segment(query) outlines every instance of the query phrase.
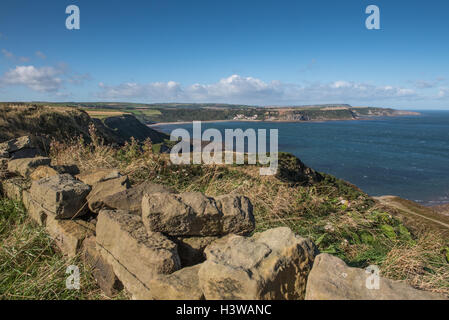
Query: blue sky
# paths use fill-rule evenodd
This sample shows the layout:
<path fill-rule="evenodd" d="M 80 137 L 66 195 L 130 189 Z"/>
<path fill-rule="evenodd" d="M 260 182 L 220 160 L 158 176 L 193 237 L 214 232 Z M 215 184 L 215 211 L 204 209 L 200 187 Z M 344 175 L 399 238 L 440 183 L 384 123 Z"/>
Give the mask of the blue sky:
<path fill-rule="evenodd" d="M 155 1 L 77 0 L 38 1 L 32 0 L 2 0 L 0 4 L 0 101 L 122 101 L 145 102 L 221 102 L 268 105 L 297 105 L 319 103 L 344 103 L 408 109 L 449 109 L 449 2 L 445 0 L 414 1 L 398 0 L 293 1 L 211 0 L 159 0 Z M 365 27 L 366 7 L 372 3 L 380 8 L 381 30 L 369 30 Z M 66 7 L 72 4 L 79 6 L 81 19 L 80 30 L 66 30 Z"/>

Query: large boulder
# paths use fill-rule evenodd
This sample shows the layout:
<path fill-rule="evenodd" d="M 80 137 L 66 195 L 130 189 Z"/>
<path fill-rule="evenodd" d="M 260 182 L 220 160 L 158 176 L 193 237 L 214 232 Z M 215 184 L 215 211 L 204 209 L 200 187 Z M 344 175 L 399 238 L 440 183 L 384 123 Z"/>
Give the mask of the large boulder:
<path fill-rule="evenodd" d="M 152 278 L 159 274 L 170 274 L 180 269 L 181 265 L 177 250 L 177 245 L 160 233 L 147 232 L 139 216 L 130 214 L 128 212 L 120 210 L 106 210 L 104 209 L 99 212 L 96 228 L 96 233 L 97 249 L 108 263 L 112 265 L 114 272 L 121 281 L 126 289 L 137 299 L 152 299 L 152 296 L 149 284 Z"/>
<path fill-rule="evenodd" d="M 317 250 L 313 242 L 295 235 L 289 228 L 281 227 L 256 234 L 250 238 L 234 235 L 229 235 L 211 244 L 206 250 L 207 259 L 202 265 L 198 273 L 201 288 L 207 300 L 238 300 L 242 299 L 255 300 L 265 300 L 300 299 L 304 298 L 307 278 L 313 263 Z"/>
<path fill-rule="evenodd" d="M 105 207 L 112 209 L 126 210 L 133 214 L 141 215 L 142 199 L 145 194 L 160 193 L 173 193 L 173 191 L 167 187 L 147 181 L 131 188 L 111 195 L 104 198 L 103 201 Z"/>
<path fill-rule="evenodd" d="M 149 231 L 160 232 L 173 236 L 212 236 L 223 235 L 231 233 L 240 234 L 248 234 L 254 230 L 255 224 L 252 206 L 248 198 L 241 196 L 235 196 L 227 195 L 215 198 L 210 198 L 199 192 L 189 192 L 187 193 L 179 194 L 157 193 L 145 195 L 142 200 L 142 218 L 145 225 Z"/>
<path fill-rule="evenodd" d="M 83 245 L 82 257 L 85 264 L 91 268 L 94 277 L 97 283 L 102 290 L 108 297 L 112 297 L 116 294 L 123 289 L 123 285 L 114 273 L 113 268 L 99 253 L 96 248 L 96 238 L 92 236 L 84 240 Z"/>
<path fill-rule="evenodd" d="M 52 159 L 45 157 L 36 157 L 34 158 L 25 158 L 10 160 L 8 163 L 8 171 L 14 173 L 18 174 L 25 178 L 29 177 L 29 176 L 37 167 L 42 166 L 49 166 Z"/>
<path fill-rule="evenodd" d="M 417 300 L 442 299 L 442 297 L 436 294 L 415 289 L 403 282 L 393 281 L 379 276 L 377 286 L 375 281 L 372 277 L 377 276 L 367 270 L 356 268 L 348 267 L 343 260 L 329 254 L 322 253 L 318 255 L 315 260 L 312 270 L 309 275 L 306 292 L 306 300 Z"/>
<path fill-rule="evenodd" d="M 87 212 L 86 197 L 89 193 L 91 188 L 87 185 L 75 179 L 70 175 L 66 174 L 62 175 L 57 175 L 39 180 L 32 183 L 30 190 L 30 197 L 44 208 L 50 212 L 58 219 L 68 219 L 81 216 Z"/>
<path fill-rule="evenodd" d="M 130 184 L 127 176 L 121 176 L 117 178 L 99 182 L 93 185 L 92 189 L 87 198 L 89 209 L 93 212 L 97 213 L 105 206 L 104 201 L 105 198 L 127 190 L 130 186 Z"/>
<path fill-rule="evenodd" d="M 203 300 L 204 296 L 199 284 L 198 272 L 201 266 L 202 265 L 195 265 L 195 266 L 184 268 L 168 275 L 158 275 L 151 279 L 149 283 L 153 299 L 158 300 Z"/>
<path fill-rule="evenodd" d="M 119 178 L 122 176 L 118 170 L 114 169 L 98 169 L 93 172 L 90 172 L 76 175 L 76 178 L 81 181 L 88 185 L 92 186 L 98 183 L 110 180 Z"/>

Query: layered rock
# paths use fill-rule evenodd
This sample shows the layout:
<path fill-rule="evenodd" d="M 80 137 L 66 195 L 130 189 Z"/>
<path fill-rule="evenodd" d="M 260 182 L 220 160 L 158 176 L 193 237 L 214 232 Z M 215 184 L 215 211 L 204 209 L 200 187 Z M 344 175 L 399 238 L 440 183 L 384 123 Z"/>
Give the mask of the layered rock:
<path fill-rule="evenodd" d="M 38 166 L 30 175 L 30 179 L 33 180 L 39 180 L 45 178 L 51 177 L 59 174 L 56 170 L 48 166 Z"/>
<path fill-rule="evenodd" d="M 157 193 L 145 195 L 142 200 L 142 216 L 143 222 L 149 231 L 160 232 L 173 236 L 211 236 L 224 235 L 229 233 L 242 234 L 248 234 L 254 230 L 255 223 L 253 215 L 253 208 L 248 198 L 241 196 L 234 196 L 228 195 L 215 198 L 210 198 L 199 192 L 191 192 L 180 194 Z"/>
<path fill-rule="evenodd" d="M 180 269 L 181 265 L 177 250 L 177 245 L 160 233 L 151 232 L 147 232 L 139 216 L 133 215 L 128 212 L 120 210 L 101 210 L 99 214 L 96 229 L 97 239 L 97 249 L 109 264 L 111 264 L 115 273 L 122 282 L 125 288 L 137 299 L 151 299 L 152 296 L 149 283 L 157 274 L 169 274 Z"/>
<path fill-rule="evenodd" d="M 169 275 L 159 275 L 150 280 L 149 285 L 151 289 L 152 298 L 158 300 L 203 300 L 204 296 L 199 284 L 198 272 L 202 265 L 196 265 L 191 267 L 187 267 L 177 271 Z"/>
<path fill-rule="evenodd" d="M 129 189 L 104 197 L 102 201 L 103 201 L 104 206 L 110 209 L 128 210 L 130 213 L 135 214 L 141 215 L 142 199 L 145 194 L 162 193 L 173 193 L 173 191 L 167 187 L 147 181 L 140 184 Z"/>
<path fill-rule="evenodd" d="M 86 184 L 92 186 L 98 183 L 110 180 L 119 178 L 122 176 L 118 170 L 114 169 L 98 169 L 93 172 L 90 172 L 76 175 L 76 178 Z"/>
<path fill-rule="evenodd" d="M 269 230 L 262 233 L 258 233 L 250 238 L 234 235 L 230 235 L 218 240 L 206 248 L 207 259 L 202 265 L 199 271 L 199 279 L 201 287 L 206 299 L 220 300 L 237 299 L 261 300 L 278 299 L 300 299 L 304 297 L 307 277 L 313 263 L 317 250 L 315 246 L 310 240 L 302 238 L 296 235 L 288 228 L 283 227 Z"/>
<path fill-rule="evenodd" d="M 82 216 L 87 210 L 86 201 L 86 197 L 89 193 L 91 188 L 87 185 L 75 179 L 71 176 L 67 174 L 62 175 L 57 175 L 39 180 L 33 182 L 29 191 L 31 199 L 38 203 L 43 208 L 52 213 L 56 219 L 67 219 Z"/>
<path fill-rule="evenodd" d="M 90 211 L 97 213 L 105 206 L 104 201 L 105 198 L 127 190 L 130 186 L 130 184 L 127 176 L 120 176 L 120 177 L 112 179 L 105 180 L 94 184 L 91 191 L 87 197 L 88 204 Z"/>
<path fill-rule="evenodd" d="M 372 273 L 363 269 L 348 267 L 343 260 L 329 254 L 323 254 L 317 255 L 312 270 L 309 275 L 306 292 L 305 300 L 425 300 L 442 299 L 442 297 L 436 294 L 415 289 L 405 283 L 387 279 L 379 276 L 378 280 L 375 280 Z"/>
<path fill-rule="evenodd" d="M 84 263 L 90 267 L 97 283 L 102 290 L 108 297 L 112 297 L 116 294 L 123 289 L 123 285 L 114 273 L 113 268 L 101 255 L 96 248 L 96 238 L 92 236 L 84 240 L 83 245 L 83 254 L 82 256 Z"/>
<path fill-rule="evenodd" d="M 25 178 L 27 178 L 37 167 L 42 166 L 50 166 L 51 158 L 41 157 L 36 157 L 34 158 L 24 158 L 12 160 L 8 161 L 8 171 L 14 173 L 18 174 Z"/>

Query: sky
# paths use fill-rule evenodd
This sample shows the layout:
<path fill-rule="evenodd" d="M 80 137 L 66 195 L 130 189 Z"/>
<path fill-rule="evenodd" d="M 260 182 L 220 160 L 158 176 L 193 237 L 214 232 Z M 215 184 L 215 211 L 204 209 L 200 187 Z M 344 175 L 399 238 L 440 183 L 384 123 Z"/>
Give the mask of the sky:
<path fill-rule="evenodd" d="M 346 103 L 356 106 L 391 107 L 401 109 L 449 109 L 449 0 L 414 1 L 410 0 L 316 0 L 312 1 L 216 0 L 121 0 L 41 0 L 1 0 L 0 5 L 0 101 L 113 101 L 151 103 L 166 102 L 207 102 L 261 105 L 303 105 L 329 103 Z M 80 30 L 66 28 L 66 8 L 71 4 L 80 8 Z M 380 8 L 380 30 L 367 29 L 365 23 L 369 15 L 365 11 L 370 4 Z"/>

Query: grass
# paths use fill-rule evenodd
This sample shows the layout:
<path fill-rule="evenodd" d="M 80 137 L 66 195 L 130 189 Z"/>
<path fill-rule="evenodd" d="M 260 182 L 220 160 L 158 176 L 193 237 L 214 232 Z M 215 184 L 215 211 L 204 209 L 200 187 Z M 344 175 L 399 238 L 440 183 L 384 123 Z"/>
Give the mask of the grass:
<path fill-rule="evenodd" d="M 221 165 L 172 165 L 168 159 L 168 155 L 155 153 L 149 140 L 143 147 L 134 141 L 119 150 L 100 144 L 87 146 L 76 144 L 59 146 L 51 153 L 57 163 L 78 163 L 82 170 L 88 171 L 100 167 L 110 167 L 119 168 L 135 184 L 148 180 L 170 186 L 179 192 L 192 191 L 199 191 L 211 196 L 234 193 L 247 196 L 253 204 L 256 221 L 256 232 L 279 226 L 287 226 L 300 235 L 313 239 L 321 251 L 338 256 L 351 266 L 363 268 L 373 264 L 378 265 L 383 275 L 392 279 L 405 281 L 417 288 L 449 295 L 449 240 L 436 230 L 428 228 L 425 224 L 412 225 L 394 210 L 384 207 L 354 186 L 327 174 L 321 174 L 324 178 L 321 182 L 300 184 L 279 179 L 275 176 L 259 176 L 259 167 L 248 165 L 225 166 Z"/>
<path fill-rule="evenodd" d="M 437 231 L 423 224 L 410 224 L 396 211 L 382 206 L 356 187 L 327 174 L 322 174 L 323 179 L 316 183 L 281 180 L 274 176 L 259 176 L 259 167 L 248 165 L 171 165 L 168 154 L 159 154 L 149 140 L 142 144 L 133 140 L 120 148 L 113 148 L 104 144 L 96 137 L 95 132 L 91 132 L 91 143 L 80 140 L 69 143 L 52 142 L 50 155 L 55 164 L 77 164 L 83 173 L 101 168 L 118 168 L 122 173 L 127 174 L 134 185 L 147 180 L 170 186 L 179 192 L 199 191 L 211 196 L 226 194 L 239 194 L 247 196 L 253 204 L 256 221 L 256 232 L 279 226 L 287 226 L 302 236 L 312 238 L 321 251 L 338 256 L 351 266 L 363 268 L 372 264 L 379 265 L 382 275 L 391 279 L 402 280 L 417 288 L 440 293 L 449 297 L 449 240 Z M 0 252 L 0 291 L 8 298 L 20 297 L 70 299 L 95 299 L 101 297 L 87 270 L 83 268 L 82 278 L 85 284 L 79 292 L 66 291 L 63 283 L 65 267 L 69 264 L 51 247 L 51 241 L 45 233 L 30 224 L 20 206 L 7 200 L 2 200 L 1 226 L 2 248 Z M 46 275 L 43 282 L 42 275 Z"/>
<path fill-rule="evenodd" d="M 0 199 L 0 240 L 1 244 L 0 253 L 0 299 L 25 299 L 29 300 L 40 299 L 63 300 L 86 299 L 107 299 L 96 284 L 89 267 L 83 265 L 79 257 L 69 260 L 56 250 L 53 242 L 43 228 L 37 226 L 29 220 L 23 207 L 20 203 L 6 199 Z M 70 290 L 66 288 L 66 280 L 69 275 L 65 273 L 69 265 L 79 266 L 80 274 L 80 290 Z"/>

